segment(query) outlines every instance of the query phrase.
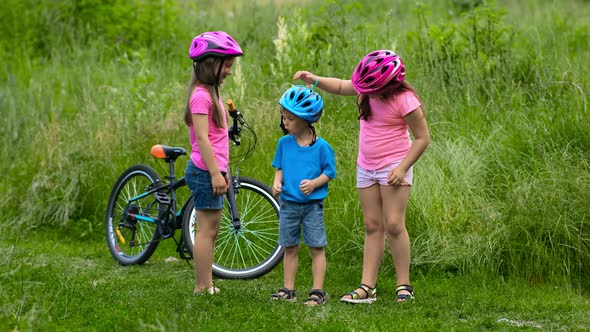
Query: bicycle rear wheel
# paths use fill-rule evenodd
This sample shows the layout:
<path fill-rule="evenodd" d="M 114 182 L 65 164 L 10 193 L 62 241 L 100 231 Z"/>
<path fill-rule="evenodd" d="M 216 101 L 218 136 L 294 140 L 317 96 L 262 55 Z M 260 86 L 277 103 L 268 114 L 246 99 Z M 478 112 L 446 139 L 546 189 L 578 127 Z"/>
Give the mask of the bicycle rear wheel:
<path fill-rule="evenodd" d="M 238 187 L 236 191 L 236 204 L 240 213 L 241 229 L 236 231 L 232 225 L 230 213 L 230 204 L 226 199 L 220 227 L 215 246 L 213 273 L 215 277 L 226 279 L 252 279 L 257 278 L 269 272 L 277 266 L 283 258 L 284 248 L 278 244 L 279 236 L 279 204 L 273 196 L 269 186 L 255 179 L 244 177 L 237 177 Z M 196 217 L 192 196 L 187 203 L 182 221 L 183 237 L 191 254 L 194 246 L 195 223 Z"/>
<path fill-rule="evenodd" d="M 127 214 L 131 213 L 146 219 L 157 219 L 160 205 L 155 199 L 154 193 L 148 195 L 144 193 L 153 187 L 156 183 L 160 181 L 160 177 L 154 169 L 146 165 L 137 164 L 125 170 L 117 180 L 110 195 L 106 213 L 106 239 L 107 245 L 113 257 L 122 265 L 142 264 L 149 259 L 158 246 L 160 236 L 156 223 L 142 220 L 138 218 L 127 218 Z"/>

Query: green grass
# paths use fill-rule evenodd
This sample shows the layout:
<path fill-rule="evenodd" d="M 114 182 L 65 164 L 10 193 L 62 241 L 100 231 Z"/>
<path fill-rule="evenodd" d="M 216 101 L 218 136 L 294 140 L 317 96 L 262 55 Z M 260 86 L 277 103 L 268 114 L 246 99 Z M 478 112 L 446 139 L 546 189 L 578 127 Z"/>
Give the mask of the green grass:
<path fill-rule="evenodd" d="M 176 257 L 172 240 L 163 242 L 151 260 L 143 266 L 120 267 L 110 256 L 106 247 L 98 237 L 81 238 L 75 233 L 57 235 L 49 230 L 39 230 L 20 238 L 5 238 L 1 241 L 0 280 L 0 330 L 47 331 L 57 330 L 80 331 L 165 331 L 266 330 L 377 331 L 394 329 L 413 330 L 583 330 L 590 328 L 590 302 L 588 294 L 562 284 L 532 284 L 521 281 L 477 274 L 465 275 L 437 271 L 415 270 L 413 280 L 417 298 L 415 302 L 401 305 L 393 303 L 395 286 L 390 262 L 386 262 L 380 274 L 379 299 L 375 304 L 351 306 L 338 302 L 339 296 L 358 285 L 360 257 L 350 257 L 351 264 L 337 258 L 335 253 L 328 251 L 328 269 L 325 288 L 329 294 L 329 302 L 320 307 L 308 308 L 302 304 L 311 285 L 310 262 L 306 249 L 301 252 L 297 284 L 299 301 L 295 304 L 270 302 L 269 297 L 281 284 L 282 264 L 270 273 L 256 280 L 215 280 L 222 293 L 217 296 L 193 296 L 192 291 L 194 283 L 193 269 L 183 261 L 165 262 L 165 258 Z"/>

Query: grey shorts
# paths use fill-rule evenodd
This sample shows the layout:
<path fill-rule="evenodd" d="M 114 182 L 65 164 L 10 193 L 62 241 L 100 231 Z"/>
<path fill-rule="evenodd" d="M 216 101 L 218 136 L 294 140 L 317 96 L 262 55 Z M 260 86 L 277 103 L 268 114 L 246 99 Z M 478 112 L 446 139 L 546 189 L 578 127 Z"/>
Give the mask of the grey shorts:
<path fill-rule="evenodd" d="M 324 216 L 323 201 L 317 201 L 306 203 L 298 203 L 281 200 L 280 205 L 279 244 L 284 247 L 290 247 L 298 245 L 301 239 L 301 229 L 303 229 L 303 239 L 305 244 L 310 247 L 320 248 L 327 246 L 327 240 L 324 222 Z"/>

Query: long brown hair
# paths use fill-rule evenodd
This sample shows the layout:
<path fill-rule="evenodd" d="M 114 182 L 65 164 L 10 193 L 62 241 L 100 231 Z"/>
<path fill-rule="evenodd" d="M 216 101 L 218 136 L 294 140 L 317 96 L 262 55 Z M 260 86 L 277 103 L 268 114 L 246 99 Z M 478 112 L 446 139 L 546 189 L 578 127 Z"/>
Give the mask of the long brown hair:
<path fill-rule="evenodd" d="M 198 62 L 193 62 L 193 71 L 191 81 L 189 85 L 187 101 L 184 116 L 184 121 L 187 126 L 192 125 L 192 113 L 190 107 L 190 102 L 191 96 L 197 86 L 203 86 L 209 93 L 213 106 L 213 111 L 212 115 L 213 121 L 218 128 L 225 128 L 225 125 L 223 121 L 222 109 L 219 103 L 219 99 L 216 84 L 216 76 L 222 63 L 221 58 L 217 57 L 208 57 L 203 60 Z"/>
<path fill-rule="evenodd" d="M 402 81 L 401 83 L 397 83 L 391 84 L 385 87 L 381 90 L 375 93 L 375 95 L 381 95 L 386 97 L 391 95 L 397 93 L 404 91 L 411 91 L 420 101 L 419 97 L 412 86 L 406 81 Z M 371 114 L 371 110 L 369 102 L 369 95 L 365 94 L 359 94 L 357 98 L 357 104 L 359 108 L 359 114 L 358 119 L 367 121 Z"/>

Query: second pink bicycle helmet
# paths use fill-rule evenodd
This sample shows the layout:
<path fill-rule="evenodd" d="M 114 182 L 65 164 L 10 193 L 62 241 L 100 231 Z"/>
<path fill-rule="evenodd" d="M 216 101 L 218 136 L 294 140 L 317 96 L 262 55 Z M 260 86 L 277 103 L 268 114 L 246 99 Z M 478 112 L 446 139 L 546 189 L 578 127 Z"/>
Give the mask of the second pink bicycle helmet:
<path fill-rule="evenodd" d="M 193 39 L 189 48 L 189 57 L 194 61 L 199 61 L 209 56 L 227 57 L 228 56 L 241 56 L 243 53 L 238 43 L 229 35 L 225 32 L 221 31 L 214 31 L 212 32 L 205 32 L 197 36 Z"/>
<path fill-rule="evenodd" d="M 353 86 L 358 93 L 365 94 L 369 94 L 377 92 L 385 87 L 392 82 L 403 82 L 406 73 L 404 65 L 400 57 L 390 50 L 378 50 L 368 54 L 359 62 L 354 71 L 351 78 Z"/>

